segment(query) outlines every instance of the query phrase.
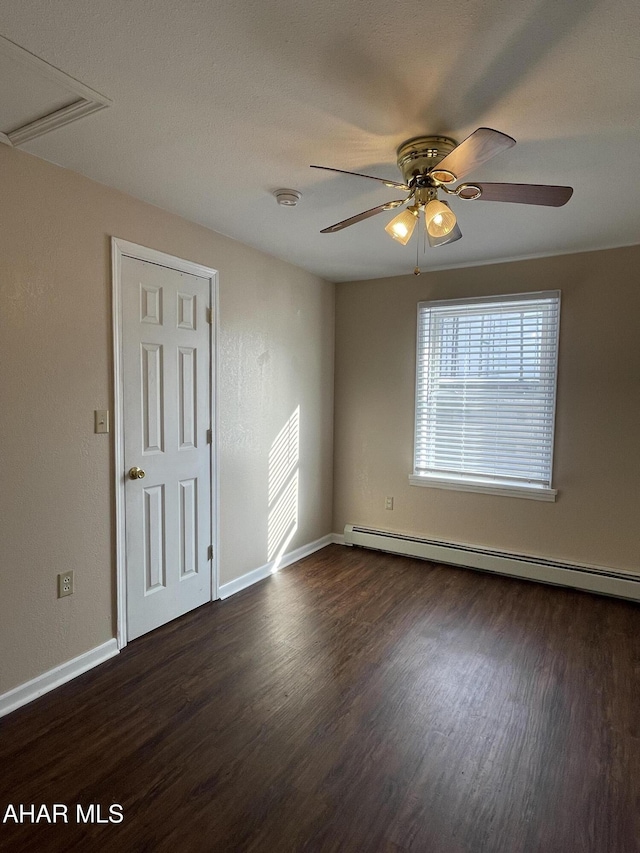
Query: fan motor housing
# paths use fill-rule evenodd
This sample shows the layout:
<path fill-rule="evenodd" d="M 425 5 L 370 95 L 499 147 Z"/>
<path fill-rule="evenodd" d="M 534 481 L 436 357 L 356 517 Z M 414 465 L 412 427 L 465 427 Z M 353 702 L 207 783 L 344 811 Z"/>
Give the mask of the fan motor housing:
<path fill-rule="evenodd" d="M 409 184 L 411 180 L 420 175 L 424 175 L 431 170 L 457 146 L 457 142 L 451 138 L 443 136 L 418 136 L 410 139 L 402 143 L 397 150 L 397 164 L 403 176 L 405 183 Z"/>

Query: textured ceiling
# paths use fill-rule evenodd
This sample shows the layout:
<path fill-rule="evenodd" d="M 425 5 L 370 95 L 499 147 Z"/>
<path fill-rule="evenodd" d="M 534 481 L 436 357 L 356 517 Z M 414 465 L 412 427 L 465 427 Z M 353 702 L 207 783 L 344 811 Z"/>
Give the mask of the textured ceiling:
<path fill-rule="evenodd" d="M 305 0 L 217 0 L 65 0 L 1 0 L 0 33 L 114 101 L 112 107 L 24 145 L 23 149 L 172 211 L 336 281 L 402 274 L 413 270 L 418 245 L 423 270 L 640 243 L 640 30 L 636 0 L 459 0 L 445 4 L 418 0 Z M 382 230 L 394 213 L 384 213 L 335 234 L 321 235 L 319 229 L 399 195 L 371 181 L 309 170 L 311 162 L 399 180 L 394 151 L 403 140 L 419 134 L 447 134 L 460 141 L 478 126 L 491 126 L 516 138 L 518 144 L 468 176 L 468 180 L 569 184 L 576 190 L 568 204 L 560 209 L 452 200 L 464 238 L 453 245 L 423 251 L 421 238 L 402 248 Z M 281 186 L 300 190 L 304 197 L 295 210 L 279 207 L 270 193 Z"/>

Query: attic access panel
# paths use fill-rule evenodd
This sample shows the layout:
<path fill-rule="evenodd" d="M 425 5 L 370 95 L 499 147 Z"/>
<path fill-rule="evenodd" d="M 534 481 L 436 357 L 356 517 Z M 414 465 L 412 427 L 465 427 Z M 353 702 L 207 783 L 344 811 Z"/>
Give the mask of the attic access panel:
<path fill-rule="evenodd" d="M 17 146 L 73 121 L 109 106 L 111 101 L 48 63 L 0 35 L 0 78 L 2 82 L 0 89 L 0 141 L 13 146 Z"/>

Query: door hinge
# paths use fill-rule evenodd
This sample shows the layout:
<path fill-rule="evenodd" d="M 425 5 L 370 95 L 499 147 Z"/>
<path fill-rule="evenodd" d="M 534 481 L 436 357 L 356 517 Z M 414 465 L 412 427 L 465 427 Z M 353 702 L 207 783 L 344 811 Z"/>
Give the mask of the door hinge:
<path fill-rule="evenodd" d="M 206 312 L 206 322 L 211 325 L 212 323 L 212 309 L 209 307 L 207 307 Z"/>
<path fill-rule="evenodd" d="M 213 550 L 213 545 L 209 545 L 211 546 L 208 546 L 207 555 L 208 555 L 207 559 L 209 560 L 213 560 L 214 555 Z"/>
<path fill-rule="evenodd" d="M 206 440 L 207 444 L 212 444 L 212 431 L 211 429 L 207 429 L 206 434 Z"/>

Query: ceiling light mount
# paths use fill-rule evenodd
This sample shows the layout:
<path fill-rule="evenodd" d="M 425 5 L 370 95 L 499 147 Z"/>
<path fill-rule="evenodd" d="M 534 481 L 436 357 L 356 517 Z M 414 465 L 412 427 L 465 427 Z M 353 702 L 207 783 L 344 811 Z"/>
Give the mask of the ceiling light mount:
<path fill-rule="evenodd" d="M 279 205 L 287 207 L 294 207 L 298 204 L 302 197 L 302 195 L 299 191 L 291 189 L 279 189 L 272 192 Z"/>
<path fill-rule="evenodd" d="M 401 144 L 397 150 L 397 164 L 403 176 L 405 183 L 409 184 L 416 177 L 425 175 L 436 167 L 438 163 L 456 148 L 457 144 L 452 138 L 441 136 L 419 136 L 408 140 Z M 456 178 L 453 174 L 443 172 L 443 178 L 437 176 L 444 184 Z"/>

